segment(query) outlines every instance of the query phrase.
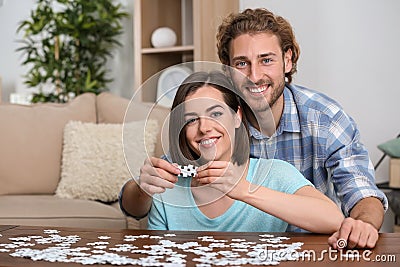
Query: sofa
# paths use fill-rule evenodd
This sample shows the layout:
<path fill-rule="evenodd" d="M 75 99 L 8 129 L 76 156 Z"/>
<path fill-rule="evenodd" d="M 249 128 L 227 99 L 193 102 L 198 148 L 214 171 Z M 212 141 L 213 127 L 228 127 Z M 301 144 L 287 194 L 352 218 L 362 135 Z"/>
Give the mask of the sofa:
<path fill-rule="evenodd" d="M 80 95 L 66 104 L 45 103 L 25 106 L 7 103 L 0 103 L 0 225 L 27 225 L 57 227 L 74 227 L 111 229 L 134 228 L 146 228 L 146 220 L 137 221 L 127 217 L 120 211 L 117 199 L 120 186 L 138 171 L 146 156 L 135 152 L 149 133 L 152 137 L 150 145 L 143 148 L 147 155 L 159 156 L 163 154 L 161 142 L 161 127 L 170 111 L 166 108 L 148 103 L 137 102 L 132 103 L 127 99 L 105 92 L 98 95 L 87 93 Z M 138 135 L 143 135 L 131 152 L 131 156 L 125 159 L 121 131 L 125 131 L 124 125 L 134 125 L 128 139 L 135 139 Z M 154 121 L 157 128 L 146 131 L 143 127 L 147 121 Z M 129 166 L 132 157 L 137 157 L 135 165 Z M 129 105 L 129 112 L 124 115 Z"/>

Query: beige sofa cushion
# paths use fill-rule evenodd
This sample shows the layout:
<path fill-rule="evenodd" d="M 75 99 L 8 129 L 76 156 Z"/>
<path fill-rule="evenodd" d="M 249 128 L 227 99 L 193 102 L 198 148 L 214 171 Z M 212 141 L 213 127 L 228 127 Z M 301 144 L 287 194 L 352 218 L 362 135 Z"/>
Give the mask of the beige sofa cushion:
<path fill-rule="evenodd" d="M 0 174 L 1 180 L 0 195 L 11 194 L 54 194 L 56 188 L 59 181 L 60 175 L 61 159 L 63 139 L 63 130 L 66 123 L 71 120 L 87 122 L 96 122 L 96 95 L 89 93 L 79 96 L 67 104 L 39 104 L 28 106 L 9 104 L 0 104 L 0 127 L 1 131 L 0 146 Z"/>
<path fill-rule="evenodd" d="M 137 102 L 129 104 L 129 100 L 112 94 L 108 92 L 104 92 L 97 96 L 97 100 L 96 104 L 97 108 L 97 123 L 123 123 L 124 121 L 132 121 L 143 120 L 148 118 L 157 120 L 160 130 L 157 137 L 157 141 L 155 151 L 155 156 L 160 157 L 167 151 L 163 151 L 161 136 L 163 136 L 163 142 L 166 142 L 167 135 L 163 131 L 168 130 L 167 124 L 164 124 L 169 117 L 170 109 L 150 103 Z"/>
<path fill-rule="evenodd" d="M 65 126 L 64 133 L 64 145 L 62 163 L 62 171 L 61 178 L 55 194 L 60 197 L 67 198 L 98 200 L 105 202 L 110 202 L 118 200 L 118 194 L 122 186 L 131 176 L 127 167 L 124 156 L 124 150 L 129 157 L 128 165 L 133 175 L 138 175 L 141 167 L 146 157 L 154 155 L 154 149 L 158 128 L 157 121 L 151 120 L 146 121 L 143 120 L 126 123 L 125 126 L 129 129 L 127 138 L 129 147 L 123 147 L 122 140 L 122 124 L 106 124 L 84 123 L 76 121 L 71 121 Z M 146 125 L 147 131 L 144 131 Z"/>
<path fill-rule="evenodd" d="M 64 199 L 49 195 L 38 195 L 34 196 L 26 195 L 15 195 L 11 196 L 0 196 L 0 225 L 23 225 L 40 226 L 63 227 L 97 228 L 122 229 L 127 227 L 127 222 L 125 217 L 120 210 L 112 206 L 93 201 L 72 199 Z"/>

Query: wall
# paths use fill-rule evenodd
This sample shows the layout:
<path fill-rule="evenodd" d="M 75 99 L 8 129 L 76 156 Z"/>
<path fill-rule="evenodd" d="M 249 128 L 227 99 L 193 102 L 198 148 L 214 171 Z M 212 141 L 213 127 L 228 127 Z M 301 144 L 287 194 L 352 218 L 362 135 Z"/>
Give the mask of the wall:
<path fill-rule="evenodd" d="M 394 0 L 338 0 L 334 1 L 320 0 L 240 0 L 240 9 L 249 8 L 264 7 L 288 19 L 294 28 L 296 36 L 301 48 L 301 53 L 298 70 L 294 82 L 321 91 L 341 103 L 345 111 L 353 117 L 360 128 L 362 141 L 368 149 L 372 160 L 375 165 L 383 153 L 377 149 L 377 145 L 395 137 L 400 133 L 400 114 L 399 110 L 400 90 L 398 83 L 394 78 L 398 75 L 397 71 L 400 58 L 398 51 L 400 44 L 400 35 L 398 34 L 400 1 Z M 377 182 L 388 181 L 388 158 L 386 158 L 376 172 Z"/>
<path fill-rule="evenodd" d="M 2 78 L 2 101 L 8 101 L 10 94 L 14 92 L 27 92 L 31 91 L 23 83 L 22 75 L 26 73 L 26 68 L 22 67 L 20 63 L 22 58 L 20 53 L 14 51 L 21 45 L 16 41 L 22 39 L 22 32 L 18 34 L 16 32 L 19 22 L 29 17 L 30 12 L 35 6 L 35 0 L 25 0 L 23 1 L 5 1 L 0 8 L 0 75 Z M 110 70 L 109 77 L 114 77 L 114 81 L 108 85 L 110 89 L 115 94 L 127 97 L 131 97 L 133 90 L 133 24 L 132 20 L 133 8 L 133 0 L 118 0 L 123 6 L 125 11 L 131 14 L 130 18 L 124 20 L 124 34 L 120 36 L 120 42 L 124 45 L 115 50 L 113 57 L 109 60 L 107 68 Z"/>

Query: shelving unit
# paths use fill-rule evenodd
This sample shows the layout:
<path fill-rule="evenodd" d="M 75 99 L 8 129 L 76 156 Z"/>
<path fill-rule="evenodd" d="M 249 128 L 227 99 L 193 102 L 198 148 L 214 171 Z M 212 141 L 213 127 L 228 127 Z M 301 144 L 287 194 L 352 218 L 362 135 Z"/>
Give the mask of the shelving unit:
<path fill-rule="evenodd" d="M 238 11 L 239 7 L 238 0 L 135 0 L 134 13 L 134 59 L 135 91 L 139 89 L 142 84 L 152 76 L 166 68 L 180 63 L 192 61 L 210 61 L 219 62 L 216 52 L 215 43 L 216 30 L 221 20 L 229 13 Z M 155 29 L 161 27 L 169 27 L 177 34 L 177 46 L 158 48 L 151 47 L 151 35 Z M 144 90 L 141 92 L 141 100 L 145 102 L 154 102 L 156 98 L 157 85 L 155 80 L 151 82 L 155 83 L 146 88 L 155 88 L 150 90 Z"/>

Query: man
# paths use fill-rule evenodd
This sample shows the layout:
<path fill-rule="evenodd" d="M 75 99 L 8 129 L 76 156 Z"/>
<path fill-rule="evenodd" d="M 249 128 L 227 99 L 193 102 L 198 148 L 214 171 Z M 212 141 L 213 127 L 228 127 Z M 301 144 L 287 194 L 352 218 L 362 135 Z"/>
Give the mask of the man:
<path fill-rule="evenodd" d="M 299 54 L 299 48 L 290 25 L 286 20 L 264 9 L 248 9 L 240 13 L 228 16 L 222 23 L 218 30 L 217 39 L 218 54 L 222 63 L 231 67 L 243 75 L 231 74 L 236 86 L 245 99 L 249 109 L 247 113 L 250 123 L 251 157 L 271 157 L 271 147 L 273 157 L 290 162 L 321 191 L 341 204 L 343 211 L 347 217 L 343 222 L 340 229 L 329 238 L 328 242 L 333 248 L 337 248 L 337 240 L 344 239 L 347 243 L 347 248 L 373 248 L 378 240 L 378 231 L 383 221 L 384 212 L 387 208 L 387 200 L 384 194 L 376 188 L 374 181 L 374 171 L 367 152 L 359 140 L 359 132 L 353 120 L 331 99 L 319 93 L 291 84 Z M 139 218 L 146 215 L 151 205 L 151 194 L 164 192 L 166 188 L 172 188 L 180 171 L 173 165 L 161 159 L 150 158 L 142 168 L 139 184 L 141 188 L 134 182 L 128 182 L 121 192 L 121 206 L 128 214 L 132 214 Z M 247 77 L 247 81 L 239 76 Z"/>
<path fill-rule="evenodd" d="M 376 188 L 374 181 L 374 171 L 367 152 L 359 140 L 359 133 L 355 123 L 333 100 L 319 93 L 291 84 L 292 76 L 296 71 L 296 65 L 300 51 L 290 24 L 283 18 L 265 9 L 247 9 L 241 13 L 228 16 L 220 26 L 217 35 L 217 44 L 219 57 L 222 63 L 236 69 L 252 82 L 247 82 L 235 75 L 231 75 L 243 95 L 253 114 L 250 114 L 251 156 L 258 157 L 269 157 L 265 151 L 267 146 L 273 144 L 276 150 L 275 157 L 290 162 L 297 168 L 320 190 L 342 204 L 342 209 L 347 217 L 344 221 L 339 231 L 332 235 L 328 242 L 335 248 L 339 239 L 348 240 L 348 248 L 359 247 L 374 247 L 378 237 L 378 231 L 383 221 L 384 211 L 387 207 L 387 201 L 384 194 Z M 275 124 L 272 132 L 268 122 L 271 113 Z M 334 192 L 329 192 L 333 182 Z"/>

